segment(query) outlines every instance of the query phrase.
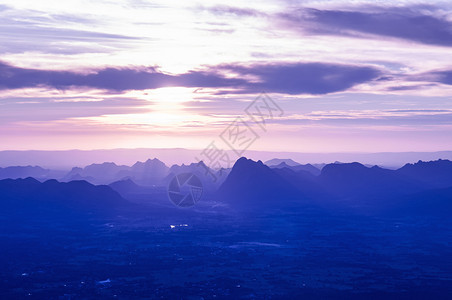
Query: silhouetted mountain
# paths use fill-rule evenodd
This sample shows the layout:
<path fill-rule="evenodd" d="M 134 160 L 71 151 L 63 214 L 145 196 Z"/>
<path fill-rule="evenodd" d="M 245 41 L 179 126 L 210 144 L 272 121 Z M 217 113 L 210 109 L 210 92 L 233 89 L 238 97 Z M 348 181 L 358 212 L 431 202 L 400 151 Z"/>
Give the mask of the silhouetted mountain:
<path fill-rule="evenodd" d="M 221 185 L 226 179 L 230 172 L 231 172 L 232 168 L 222 168 L 216 172 L 216 176 L 217 176 L 219 182 L 218 185 Z"/>
<path fill-rule="evenodd" d="M 169 168 L 162 162 L 156 158 L 153 159 L 149 159 L 145 162 L 136 162 L 131 168 L 133 172 L 142 173 L 146 174 L 147 173 L 151 172 L 152 176 L 161 178 L 167 174 Z"/>
<path fill-rule="evenodd" d="M 97 184 L 95 183 L 100 181 L 98 180 L 96 180 L 96 178 L 89 176 L 84 177 L 78 173 L 71 176 L 66 176 L 61 180 L 62 182 L 79 181 L 85 181 L 95 184 Z"/>
<path fill-rule="evenodd" d="M 217 199 L 236 207 L 238 206 L 245 207 L 250 206 L 251 208 L 273 206 L 283 206 L 294 201 L 300 201 L 303 197 L 299 190 L 290 183 L 284 179 L 273 170 L 260 161 L 256 162 L 252 160 L 242 157 L 234 165 L 230 173 L 225 181 L 218 190 Z"/>
<path fill-rule="evenodd" d="M 119 166 L 113 163 L 92 164 L 84 168 L 74 168 L 63 178 L 70 182 L 65 185 L 54 180 L 45 181 L 41 186 L 38 180 L 12 181 L 8 184 L 15 186 L 16 195 L 6 193 L 12 189 L 0 190 L 0 197 L 22 195 L 24 199 L 37 199 L 41 201 L 48 199 L 59 199 L 68 204 L 77 201 L 77 205 L 81 205 L 86 197 L 94 197 L 99 189 L 81 180 L 88 180 L 92 183 L 111 183 L 110 187 L 124 198 L 131 201 L 151 203 L 162 200 L 167 201 L 167 185 L 174 175 L 185 173 L 193 173 L 201 179 L 206 195 L 211 195 L 217 190 L 214 200 L 220 200 L 235 206 L 276 205 L 284 206 L 288 203 L 311 201 L 328 205 L 337 204 L 353 207 L 389 207 L 397 205 L 406 197 L 429 197 L 429 193 L 434 193 L 438 199 L 447 199 L 447 192 L 431 192 L 430 190 L 452 187 L 452 161 L 444 160 L 408 164 L 397 170 L 384 169 L 377 166 L 368 167 L 359 163 L 335 163 L 327 165 L 320 171 L 310 164 L 290 166 L 284 161 L 270 168 L 260 161 L 256 162 L 242 157 L 234 165 L 233 169 L 212 170 L 202 162 L 185 165 L 173 165 L 170 169 L 158 159 L 149 159 L 144 162 L 138 162 L 131 166 Z M 18 177 L 32 174 L 41 179 L 49 175 L 51 171 L 38 167 L 9 167 L 0 169 L 0 175 Z M 103 200 L 99 197 L 92 205 Z M 24 185 L 22 191 L 19 185 Z M 410 201 L 404 200 L 407 205 Z"/>
<path fill-rule="evenodd" d="M 132 167 L 124 166 L 119 166 L 113 163 L 93 164 L 83 168 L 74 168 L 64 176 L 63 181 L 84 180 L 94 184 L 108 184 L 126 179 L 130 179 L 139 186 L 146 187 L 166 187 L 169 182 L 176 174 L 185 173 L 194 173 L 202 180 L 206 188 L 212 190 L 216 189 L 225 179 L 230 170 L 229 169 L 213 170 L 207 167 L 203 162 L 193 163 L 189 165 L 173 165 L 170 169 L 158 159 L 154 158 L 143 162 L 136 162 Z"/>
<path fill-rule="evenodd" d="M 49 180 L 42 183 L 30 177 L 25 179 L 6 179 L 0 181 L 0 206 L 3 213 L 8 212 L 12 212 L 20 214 L 48 214 L 49 217 L 61 215 L 68 215 L 80 213 L 93 213 L 106 214 L 114 212 L 118 209 L 130 206 L 130 203 L 126 201 L 116 192 L 107 186 L 95 186 L 85 181 L 74 181 L 66 183 L 59 182 L 55 180 Z"/>
<path fill-rule="evenodd" d="M 422 211 L 423 207 L 427 210 L 430 206 L 444 207 L 446 211 L 450 208 L 451 189 L 427 191 L 433 186 L 447 185 L 451 176 L 450 167 L 452 162 L 446 161 L 441 161 L 404 166 L 401 170 L 390 170 L 381 168 L 377 166 L 368 167 L 358 163 L 337 163 L 325 165 L 318 177 L 305 170 L 294 170 L 300 166 L 292 167 L 283 163 L 278 167 L 269 168 L 260 162 L 256 162 L 242 157 L 236 163 L 226 180 L 217 193 L 218 199 L 235 206 L 252 207 L 258 204 L 264 207 L 270 204 L 278 204 L 280 208 L 284 208 L 287 204 L 295 201 L 313 204 L 332 209 L 349 209 L 369 213 L 382 213 L 398 207 L 404 207 L 414 213 Z M 440 212 L 435 208 L 430 208 L 431 211 Z M 430 176 L 429 180 L 424 178 Z"/>
<path fill-rule="evenodd" d="M 102 180 L 103 179 L 107 180 L 113 176 L 116 176 L 116 174 L 123 170 L 127 170 L 130 168 L 127 166 L 119 166 L 114 163 L 110 162 L 105 162 L 101 164 L 92 164 L 88 166 L 87 166 L 83 169 L 82 176 L 87 176 L 94 177 L 94 178 Z"/>
<path fill-rule="evenodd" d="M 407 164 L 401 168 L 397 170 L 397 173 L 413 179 L 423 183 L 433 188 L 441 188 L 452 187 L 452 161 L 446 160 L 437 160 L 435 161 L 426 162 L 420 161 L 414 164 Z"/>
<path fill-rule="evenodd" d="M 306 171 L 316 176 L 320 175 L 320 169 L 317 168 L 310 164 L 307 164 L 303 165 L 299 164 L 294 166 L 289 165 L 285 162 L 283 162 L 277 165 L 271 166 L 271 168 L 278 169 L 284 168 L 288 168 L 296 172 L 301 171 Z"/>
<path fill-rule="evenodd" d="M 65 175 L 64 179 L 68 179 L 73 177 L 74 176 L 78 176 L 82 177 L 81 176 L 80 174 L 83 172 L 83 168 L 78 167 L 74 167 Z"/>
<path fill-rule="evenodd" d="M 63 181 L 84 180 L 94 184 L 109 184 L 116 181 L 128 178 L 134 179 L 132 180 L 142 185 L 152 186 L 150 185 L 162 185 L 163 181 L 169 170 L 167 166 L 155 157 L 153 160 L 149 159 L 145 162 L 137 162 L 131 167 L 123 165 L 119 166 L 114 163 L 93 164 L 85 167 L 86 168 L 74 168 L 62 179 Z"/>
<path fill-rule="evenodd" d="M 67 174 L 62 178 L 62 181 L 84 180 L 94 184 L 107 184 L 113 181 L 118 180 L 118 173 L 129 168 L 128 166 L 119 166 L 114 163 L 108 162 L 100 164 L 92 164 L 83 168 L 75 167 Z"/>
<path fill-rule="evenodd" d="M 123 180 L 117 181 L 110 184 L 109 185 L 110 187 L 122 195 L 124 192 L 124 194 L 136 191 L 144 188 L 141 186 L 139 186 L 130 179 L 125 179 Z"/>
<path fill-rule="evenodd" d="M 325 167 L 327 164 L 325 163 L 316 163 L 318 164 L 312 163 L 314 164 L 310 164 L 312 165 L 316 168 L 320 170 L 322 170 L 324 166 Z"/>
<path fill-rule="evenodd" d="M 286 167 L 282 168 L 274 168 L 271 170 L 293 186 L 297 188 L 302 194 L 307 195 L 311 197 L 319 197 L 324 196 L 322 191 L 322 187 L 319 185 L 317 177 L 309 172 L 304 170 L 300 170 L 296 171 L 291 167 Z"/>
<path fill-rule="evenodd" d="M 12 167 L 0 168 L 0 179 L 6 179 L 10 178 L 12 179 L 32 177 L 37 178 L 45 178 L 49 175 L 51 171 L 47 169 L 44 169 L 38 166 L 10 166 Z"/>
<path fill-rule="evenodd" d="M 181 164 L 183 165 L 175 165 L 171 166 L 170 170 L 165 182 L 169 183 L 172 178 L 176 175 L 183 173 L 191 173 L 196 175 L 201 181 L 203 185 L 205 192 L 210 193 L 216 191 L 221 184 L 225 181 L 230 170 L 226 169 L 222 169 L 217 171 L 209 168 L 203 161 L 196 163 L 192 163 L 189 165 Z"/>
<path fill-rule="evenodd" d="M 172 165 L 170 168 L 169 172 L 171 176 L 171 177 L 176 174 L 185 173 L 189 173 L 202 174 L 211 172 L 215 173 L 202 161 L 201 161 L 197 163 L 192 163 L 188 165 L 183 164 L 181 165 Z"/>
<path fill-rule="evenodd" d="M 388 197 L 394 197 L 398 195 L 403 195 L 417 192 L 425 189 L 425 186 L 416 181 L 399 174 L 392 170 L 385 169 L 375 166 L 370 168 L 355 162 L 356 163 L 332 164 L 327 165 L 323 168 L 319 177 L 319 183 L 323 186 L 326 191 L 343 199 L 352 200 L 360 200 L 360 202 L 367 202 L 377 198 Z"/>
<path fill-rule="evenodd" d="M 300 164 L 291 159 L 281 159 L 276 158 L 269 160 L 264 163 L 266 165 L 270 167 L 276 166 L 281 164 L 284 163 L 289 166 L 295 166 L 300 165 Z"/>
<path fill-rule="evenodd" d="M 162 184 L 164 178 L 168 175 L 169 169 L 165 164 L 156 158 L 153 159 L 149 159 L 145 162 L 138 162 L 133 165 L 127 172 L 121 172 L 119 175 L 124 178 L 124 175 L 128 176 L 134 179 L 135 182 L 145 185 L 151 185 Z"/>

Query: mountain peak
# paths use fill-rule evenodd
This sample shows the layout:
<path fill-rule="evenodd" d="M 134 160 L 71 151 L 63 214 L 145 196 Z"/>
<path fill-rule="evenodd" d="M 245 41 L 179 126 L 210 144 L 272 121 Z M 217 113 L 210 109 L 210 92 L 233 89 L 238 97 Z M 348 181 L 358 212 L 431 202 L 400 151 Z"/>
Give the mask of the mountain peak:
<path fill-rule="evenodd" d="M 157 162 L 162 162 L 160 160 L 156 158 L 151 158 L 153 159 L 149 158 L 146 160 L 146 163 Z"/>
<path fill-rule="evenodd" d="M 252 205 L 256 204 L 263 205 L 276 205 L 281 201 L 290 201 L 300 195 L 292 186 L 261 161 L 254 161 L 241 156 L 235 163 L 231 171 L 225 181 L 221 186 L 217 194 L 219 198 L 228 202 L 243 205 Z"/>
<path fill-rule="evenodd" d="M 334 162 L 336 163 L 328 164 L 322 169 L 321 173 L 322 175 L 329 174 L 333 172 L 346 172 L 344 171 L 351 172 L 364 171 L 370 169 L 368 168 L 362 164 L 357 162 L 349 163 L 338 163 Z"/>
<path fill-rule="evenodd" d="M 163 166 L 167 167 L 166 166 L 163 162 L 156 158 L 152 158 L 151 160 L 150 158 L 143 162 L 137 161 L 132 167 L 132 168 L 143 167 L 159 166 L 159 167 Z"/>
<path fill-rule="evenodd" d="M 60 213 L 89 212 L 96 211 L 102 214 L 113 210 L 121 206 L 126 206 L 130 204 L 117 193 L 109 187 L 105 186 L 96 186 L 84 181 L 73 181 L 66 183 L 59 182 L 54 179 L 46 181 L 43 183 L 31 178 L 11 180 L 13 179 L 0 180 L 0 199 L 4 200 L 13 199 L 15 202 L 2 201 L 0 206 L 7 205 L 2 208 L 13 207 L 21 207 L 33 213 L 37 211 L 46 211 L 50 217 Z"/>
<path fill-rule="evenodd" d="M 0 179 L 1 179 L 14 178 L 12 179 L 21 178 L 31 177 L 38 178 L 45 178 L 50 172 L 50 170 L 37 166 L 32 166 L 28 165 L 30 166 L 13 166 L 2 168 L 0 168 Z"/>
<path fill-rule="evenodd" d="M 265 162 L 266 165 L 271 167 L 272 166 L 280 165 L 280 164 L 284 163 L 289 166 L 293 167 L 294 166 L 300 165 L 300 164 L 291 159 L 283 159 L 276 158 L 269 160 Z"/>
<path fill-rule="evenodd" d="M 255 161 L 251 159 L 249 159 L 245 157 L 240 157 L 236 162 L 234 165 L 234 166 L 239 165 L 237 166 L 244 165 L 256 165 L 256 164 L 260 165 L 264 165 L 262 161 L 261 160 Z"/>
<path fill-rule="evenodd" d="M 446 188 L 452 186 L 452 161 L 439 159 L 434 161 L 419 161 L 413 164 L 409 163 L 397 170 L 397 173 L 402 174 L 410 178 L 426 183 L 434 188 Z"/>

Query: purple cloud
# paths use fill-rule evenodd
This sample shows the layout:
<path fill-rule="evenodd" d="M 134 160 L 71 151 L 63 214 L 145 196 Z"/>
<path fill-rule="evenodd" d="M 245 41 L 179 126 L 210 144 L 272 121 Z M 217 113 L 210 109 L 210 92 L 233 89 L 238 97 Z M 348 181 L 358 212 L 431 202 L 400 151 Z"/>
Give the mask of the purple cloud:
<path fill-rule="evenodd" d="M 358 34 L 370 34 L 385 37 L 398 38 L 425 44 L 445 46 L 452 46 L 452 22 L 440 17 L 436 17 L 431 14 L 427 14 L 420 12 L 414 8 L 389 8 L 362 7 L 361 11 L 334 10 L 302 9 L 294 13 L 283 14 L 283 18 L 289 21 L 291 25 L 300 30 L 315 34 L 341 35 L 348 36 L 361 36 Z M 368 12 L 365 10 L 375 10 Z M 429 7 L 423 7 L 424 10 Z"/>
<path fill-rule="evenodd" d="M 445 84 L 450 85 L 452 85 L 452 70 L 444 70 L 446 71 L 441 71 L 433 72 L 432 74 L 434 78 L 434 81 Z"/>
<path fill-rule="evenodd" d="M 170 75 L 157 71 L 154 67 L 146 68 L 115 68 L 111 67 L 99 70 L 93 73 L 88 74 L 84 74 L 66 71 L 41 70 L 20 68 L 0 63 L 0 89 L 13 89 L 30 87 L 45 86 L 63 90 L 75 87 L 83 87 L 116 91 L 135 90 L 152 89 L 171 86 L 198 87 L 227 87 L 236 86 L 245 82 L 239 79 L 229 79 L 215 74 L 203 72 L 189 72 L 185 74 L 177 75 Z"/>
<path fill-rule="evenodd" d="M 69 55 L 83 53 L 110 53 L 116 50 L 112 49 L 122 49 L 131 43 L 142 39 L 141 37 L 131 36 L 95 30 L 105 26 L 100 26 L 103 21 L 89 16 L 79 16 L 71 13 L 57 14 L 53 14 L 50 12 L 42 12 L 35 10 L 22 10 L 0 6 L 0 38 L 2 41 L 0 48 L 0 53 L 10 53 L 37 52 Z"/>
<path fill-rule="evenodd" d="M 429 84 L 419 84 L 415 85 L 397 86 L 392 86 L 387 88 L 386 90 L 389 91 L 406 91 L 419 90 L 423 90 L 426 88 L 433 87 L 437 85 L 435 83 L 431 83 Z"/>
<path fill-rule="evenodd" d="M 452 70 L 431 70 L 433 71 L 423 73 L 418 75 L 409 76 L 407 80 L 414 81 L 418 81 L 431 82 L 440 83 L 448 85 L 452 85 Z"/>
<path fill-rule="evenodd" d="M 46 121 L 60 120 L 69 118 L 90 117 L 94 117 L 106 114 L 110 115 L 114 114 L 143 113 L 143 105 L 148 107 L 152 104 L 145 100 L 130 98 L 109 98 L 101 100 L 97 99 L 84 98 L 88 101 L 71 101 L 71 97 L 65 98 L 61 98 L 57 101 L 53 98 L 37 98 L 9 98 L 1 100 L 2 108 L 0 111 L 0 126 L 6 124 L 19 120 L 23 122 Z M 79 99 L 84 97 L 76 97 Z"/>
<path fill-rule="evenodd" d="M 238 73 L 242 76 L 247 76 L 252 75 L 260 79 L 258 82 L 249 82 L 247 86 L 241 91 L 245 93 L 265 91 L 274 93 L 297 94 L 324 94 L 346 90 L 358 84 L 370 81 L 376 79 L 381 75 L 380 71 L 372 67 L 324 63 L 288 63 L 284 64 L 276 64 L 256 65 L 248 67 L 232 65 L 223 65 L 222 68 L 230 72 Z"/>
<path fill-rule="evenodd" d="M 77 87 L 82 87 L 107 90 L 119 92 L 129 90 L 139 90 L 173 86 L 179 87 L 216 88 L 224 90 L 218 93 L 225 93 L 224 89 L 228 87 L 228 93 L 257 93 L 264 91 L 271 93 L 300 94 L 323 94 L 342 91 L 361 83 L 376 79 L 380 76 L 380 71 L 372 67 L 323 63 L 293 63 L 271 64 L 259 64 L 248 66 L 230 64 L 210 67 L 200 71 L 191 71 L 186 73 L 174 75 L 162 73 L 155 68 L 116 68 L 110 67 L 87 74 L 76 73 L 71 71 L 63 71 L 43 70 L 20 68 L 0 63 L 0 89 L 14 89 L 32 87 L 45 86 L 62 90 Z M 235 78 L 225 77 L 224 73 L 235 74 Z M 258 80 L 244 79 L 251 76 Z"/>

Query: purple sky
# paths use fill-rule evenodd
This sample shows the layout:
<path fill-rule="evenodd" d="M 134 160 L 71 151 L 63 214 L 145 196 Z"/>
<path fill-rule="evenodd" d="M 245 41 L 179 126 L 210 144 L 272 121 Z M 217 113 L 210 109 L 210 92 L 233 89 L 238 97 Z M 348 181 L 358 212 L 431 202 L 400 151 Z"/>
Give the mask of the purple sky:
<path fill-rule="evenodd" d="M 174 148 L 204 149 L 211 141 L 218 141 L 218 146 L 227 149 L 220 136 L 237 117 L 243 117 L 259 136 L 248 150 L 317 152 L 435 151 L 452 149 L 452 3 L 445 1 L 297 1 L 151 1 L 136 0 L 120 1 L 33 1 L 7 0 L 0 5 L 0 150 L 49 149 Z M 264 130 L 246 116 L 245 108 L 263 91 L 282 109 L 283 113 L 269 117 Z"/>

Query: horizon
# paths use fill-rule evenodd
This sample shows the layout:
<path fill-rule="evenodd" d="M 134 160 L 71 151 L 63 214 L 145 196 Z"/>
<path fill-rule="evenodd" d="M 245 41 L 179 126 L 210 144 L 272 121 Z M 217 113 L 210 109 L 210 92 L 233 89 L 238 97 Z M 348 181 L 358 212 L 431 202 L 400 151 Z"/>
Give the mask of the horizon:
<path fill-rule="evenodd" d="M 198 158 L 203 149 L 163 148 L 139 148 L 135 149 L 120 148 L 116 149 L 76 150 L 12 150 L 0 151 L 0 167 L 19 166 L 38 166 L 50 169 L 59 169 L 64 170 L 76 167 L 85 167 L 92 164 L 99 164 L 112 162 L 118 165 L 128 165 L 156 158 L 169 166 L 196 163 L 203 160 L 210 168 L 208 161 Z M 422 152 L 329 152 L 322 153 L 280 152 L 262 151 L 248 150 L 240 157 L 246 157 L 256 161 L 260 160 L 264 162 L 274 159 L 290 159 L 300 164 L 328 164 L 338 162 L 346 163 L 357 162 L 366 165 L 377 165 L 381 167 L 393 169 L 399 168 L 406 164 L 421 161 L 432 161 L 441 159 L 452 160 L 452 151 Z M 238 158 L 233 158 L 226 164 L 220 165 L 219 168 L 231 168 Z M 225 151 L 231 158 L 235 156 L 233 150 Z"/>

